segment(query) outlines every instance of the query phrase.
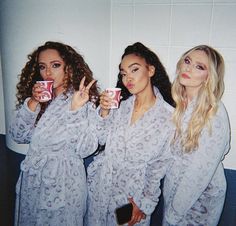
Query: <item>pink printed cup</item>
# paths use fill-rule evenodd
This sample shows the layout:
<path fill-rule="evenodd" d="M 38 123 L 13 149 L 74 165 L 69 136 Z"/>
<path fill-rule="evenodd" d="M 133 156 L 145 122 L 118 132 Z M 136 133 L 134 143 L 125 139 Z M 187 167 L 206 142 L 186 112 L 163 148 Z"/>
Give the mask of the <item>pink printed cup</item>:
<path fill-rule="evenodd" d="M 42 84 L 41 85 L 41 87 L 45 89 L 42 91 L 42 95 L 40 99 L 43 103 L 44 102 L 48 101 L 52 99 L 52 95 L 53 81 L 37 81 L 36 83 Z"/>
<path fill-rule="evenodd" d="M 113 109 L 115 109 L 119 107 L 120 98 L 121 90 L 120 88 L 108 88 L 104 91 L 106 91 L 112 99 L 112 104 L 110 108 Z"/>

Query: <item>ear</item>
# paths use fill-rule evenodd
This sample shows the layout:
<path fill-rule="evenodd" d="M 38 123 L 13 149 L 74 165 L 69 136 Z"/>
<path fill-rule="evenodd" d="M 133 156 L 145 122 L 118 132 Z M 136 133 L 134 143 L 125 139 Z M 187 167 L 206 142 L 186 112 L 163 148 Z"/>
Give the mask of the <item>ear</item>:
<path fill-rule="evenodd" d="M 155 73 L 155 67 L 152 65 L 150 65 L 149 68 L 149 77 L 152 77 Z"/>

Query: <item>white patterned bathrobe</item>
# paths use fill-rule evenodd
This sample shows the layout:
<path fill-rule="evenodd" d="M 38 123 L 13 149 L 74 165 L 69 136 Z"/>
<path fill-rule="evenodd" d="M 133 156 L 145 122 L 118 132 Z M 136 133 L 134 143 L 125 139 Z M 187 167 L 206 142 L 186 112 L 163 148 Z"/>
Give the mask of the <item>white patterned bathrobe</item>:
<path fill-rule="evenodd" d="M 220 102 L 217 114 L 211 119 L 212 128 L 212 134 L 210 135 L 207 127 L 204 128 L 200 136 L 198 149 L 190 153 L 183 153 L 179 140 L 177 143 L 172 149 L 172 154 L 176 157 L 173 166 L 168 171 L 164 181 L 164 192 L 165 209 L 163 226 L 168 226 L 172 225 L 181 226 L 216 226 L 219 220 L 222 210 L 225 198 L 226 186 L 226 181 L 222 161 L 229 149 L 230 133 L 230 129 L 228 116 L 224 106 Z M 182 126 L 184 130 L 186 129 L 195 105 L 194 100 L 188 107 L 184 115 Z"/>
<path fill-rule="evenodd" d="M 68 92 L 68 98 L 62 95 L 55 98 L 50 104 L 38 122 L 35 128 L 34 123 L 39 110 L 38 108 L 36 112 L 31 112 L 27 105 L 28 98 L 17 113 L 16 118 L 10 128 L 10 133 L 13 139 L 18 143 L 29 143 L 29 149 L 25 159 L 21 164 L 21 174 L 16 187 L 17 198 L 16 203 L 15 225 L 28 226 L 83 226 L 83 219 L 86 209 L 87 188 L 85 171 L 82 159 L 95 151 L 98 143 L 92 127 L 88 127 L 89 123 L 89 114 L 96 110 L 92 108 L 90 103 L 85 105 L 77 111 L 70 111 L 72 93 Z"/>
<path fill-rule="evenodd" d="M 143 225 L 148 226 L 150 223 L 150 216 L 158 202 L 160 193 L 160 181 L 165 174 L 170 162 L 169 143 L 173 133 L 173 126 L 171 122 L 171 115 L 172 107 L 165 102 L 156 87 L 155 92 L 157 100 L 154 106 L 132 125 L 130 123 L 132 113 L 134 105 L 135 96 L 131 96 L 128 100 L 122 102 L 119 110 L 112 110 L 107 118 L 103 119 L 98 117 L 96 123 L 103 123 L 105 131 L 99 138 L 99 142 L 102 144 L 106 142 L 106 147 L 104 152 L 96 157 L 94 161 L 88 166 L 88 207 L 86 221 L 88 226 L 113 226 L 117 225 L 114 213 L 116 208 L 128 203 L 128 197 L 133 197 L 134 201 L 143 212 L 147 215 L 146 219 L 141 221 L 138 225 Z"/>

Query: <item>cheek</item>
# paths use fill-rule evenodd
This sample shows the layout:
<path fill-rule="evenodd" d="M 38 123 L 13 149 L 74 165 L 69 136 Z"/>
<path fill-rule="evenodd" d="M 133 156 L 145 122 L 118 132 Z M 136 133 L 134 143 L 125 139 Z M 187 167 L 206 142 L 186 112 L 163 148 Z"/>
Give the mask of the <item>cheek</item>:
<path fill-rule="evenodd" d="M 141 84 L 145 84 L 149 82 L 151 79 L 151 78 L 148 73 L 144 74 L 143 74 L 138 77 L 137 78 L 137 82 L 140 82 Z"/>
<path fill-rule="evenodd" d="M 127 84 L 127 79 L 126 78 L 122 78 L 122 82 L 124 86 L 125 85 Z"/>
<path fill-rule="evenodd" d="M 55 72 L 53 75 L 54 78 L 61 81 L 64 79 L 65 75 L 65 73 L 63 72 Z"/>
<path fill-rule="evenodd" d="M 202 82 L 206 81 L 208 76 L 207 72 L 203 72 L 201 73 L 197 76 L 197 80 L 201 82 Z"/>
<path fill-rule="evenodd" d="M 46 79 L 46 75 L 45 71 L 40 71 L 40 73 L 41 77 L 45 80 Z"/>

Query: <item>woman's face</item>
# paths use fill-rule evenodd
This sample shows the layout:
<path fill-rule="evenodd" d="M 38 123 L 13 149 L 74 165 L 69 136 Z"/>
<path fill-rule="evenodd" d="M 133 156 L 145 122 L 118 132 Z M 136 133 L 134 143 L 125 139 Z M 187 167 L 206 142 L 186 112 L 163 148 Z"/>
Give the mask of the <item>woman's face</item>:
<path fill-rule="evenodd" d="M 129 91 L 132 94 L 138 94 L 143 92 L 149 88 L 151 87 L 151 78 L 154 74 L 155 70 L 154 66 L 151 66 L 146 63 L 145 59 L 142 58 L 133 54 L 129 54 L 124 57 L 121 62 L 120 67 L 120 73 L 122 76 L 122 81 L 124 85 Z"/>
<path fill-rule="evenodd" d="M 207 80 L 209 67 L 209 63 L 207 54 L 203 51 L 199 50 L 195 50 L 187 55 L 181 64 L 179 70 L 179 80 L 181 85 L 185 86 L 186 89 L 190 89 L 196 91 L 194 92 L 198 92 L 203 83 Z"/>
<path fill-rule="evenodd" d="M 63 80 L 65 76 L 65 72 L 64 70 L 65 64 L 63 60 L 60 56 L 57 50 L 52 49 L 48 49 L 43 51 L 39 54 L 38 62 L 40 73 L 43 79 L 46 80 L 52 80 L 54 81 L 53 88 L 57 90 L 63 90 Z"/>

